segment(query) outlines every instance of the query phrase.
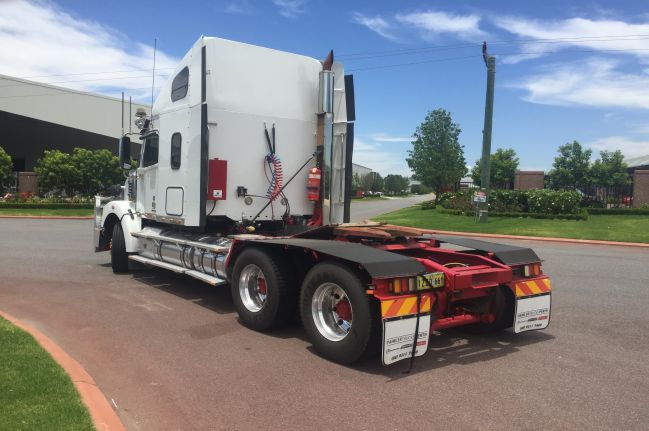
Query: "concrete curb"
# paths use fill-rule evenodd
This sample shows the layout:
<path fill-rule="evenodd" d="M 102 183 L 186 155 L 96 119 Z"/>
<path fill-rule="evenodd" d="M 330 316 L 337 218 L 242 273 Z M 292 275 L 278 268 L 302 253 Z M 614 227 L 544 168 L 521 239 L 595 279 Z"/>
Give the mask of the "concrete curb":
<path fill-rule="evenodd" d="M 0 215 L 0 218 L 28 219 L 58 219 L 81 220 L 85 220 L 94 219 L 94 216 L 41 216 L 19 215 Z"/>
<path fill-rule="evenodd" d="M 112 408 L 110 404 L 101 391 L 94 380 L 80 364 L 60 347 L 50 339 L 36 329 L 26 324 L 14 317 L 3 312 L 0 312 L 1 316 L 16 326 L 33 336 L 36 340 L 67 373 L 75 386 L 81 397 L 83 403 L 87 407 L 95 427 L 99 431 L 126 431 L 116 412 Z"/>
<path fill-rule="evenodd" d="M 413 228 L 419 230 L 423 233 L 437 234 L 457 236 L 482 237 L 487 238 L 512 239 L 519 240 L 526 240 L 552 242 L 581 244 L 584 245 L 596 245 L 615 246 L 649 248 L 649 243 L 638 243 L 610 241 L 579 239 L 543 237 L 515 235 L 493 234 L 467 232 L 461 232 L 437 230 Z M 396 225 L 385 225 L 397 227 Z"/>

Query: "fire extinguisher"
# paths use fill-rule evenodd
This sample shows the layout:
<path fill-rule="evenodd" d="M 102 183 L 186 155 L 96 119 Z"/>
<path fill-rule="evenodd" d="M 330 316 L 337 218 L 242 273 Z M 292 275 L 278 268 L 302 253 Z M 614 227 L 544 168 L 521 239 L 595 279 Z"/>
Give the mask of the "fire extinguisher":
<path fill-rule="evenodd" d="M 308 172 L 307 185 L 307 197 L 309 201 L 318 202 L 320 199 L 321 169 L 314 167 Z"/>

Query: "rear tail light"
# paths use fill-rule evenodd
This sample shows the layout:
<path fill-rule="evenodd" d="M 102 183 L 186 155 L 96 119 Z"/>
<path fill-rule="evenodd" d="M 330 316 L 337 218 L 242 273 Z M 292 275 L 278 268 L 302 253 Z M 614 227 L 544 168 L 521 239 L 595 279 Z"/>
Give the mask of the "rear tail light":
<path fill-rule="evenodd" d="M 389 289 L 391 293 L 396 294 L 405 294 L 413 292 L 416 292 L 417 284 L 415 278 L 398 278 L 390 280 L 389 285 Z"/>
<path fill-rule="evenodd" d="M 540 263 L 533 263 L 535 264 L 524 265 L 523 269 L 525 278 L 526 277 L 532 277 L 537 276 L 541 274 L 541 267 Z"/>

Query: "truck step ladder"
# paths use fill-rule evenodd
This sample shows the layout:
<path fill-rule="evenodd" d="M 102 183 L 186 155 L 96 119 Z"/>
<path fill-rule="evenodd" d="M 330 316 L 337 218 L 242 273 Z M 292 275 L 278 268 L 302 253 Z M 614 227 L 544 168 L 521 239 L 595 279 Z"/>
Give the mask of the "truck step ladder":
<path fill-rule="evenodd" d="M 195 270 L 184 268 L 180 266 L 161 261 L 148 258 L 137 255 L 130 255 L 128 259 L 147 265 L 154 266 L 170 270 L 180 274 L 185 274 L 200 280 L 214 286 L 222 285 L 227 283 L 227 281 L 218 277 L 212 276 Z"/>

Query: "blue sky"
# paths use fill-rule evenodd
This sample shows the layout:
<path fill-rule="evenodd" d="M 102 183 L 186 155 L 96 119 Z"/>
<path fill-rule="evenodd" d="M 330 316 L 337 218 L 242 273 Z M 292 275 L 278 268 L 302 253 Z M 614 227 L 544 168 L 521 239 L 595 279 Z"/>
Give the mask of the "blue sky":
<path fill-rule="evenodd" d="M 347 70 L 355 75 L 357 114 L 355 161 L 383 173 L 409 174 L 405 160 L 411 134 L 430 109 L 446 108 L 463 130 L 460 139 L 470 166 L 480 155 L 485 93 L 485 67 L 480 54 L 480 43 L 486 39 L 497 62 L 493 147 L 513 147 L 520 156 L 522 169 L 549 169 L 558 146 L 575 138 L 595 151 L 620 149 L 629 157 L 649 154 L 649 4 L 639 1 L 570 1 L 523 2 L 519 1 L 448 1 L 424 2 L 280 0 L 154 2 L 150 1 L 44 1 L 30 2 L 9 0 L 0 2 L 0 73 L 116 96 L 123 90 L 137 99 L 150 102 L 150 73 L 153 39 L 158 38 L 158 79 L 159 83 L 202 33 L 322 58 L 331 48 Z"/>

